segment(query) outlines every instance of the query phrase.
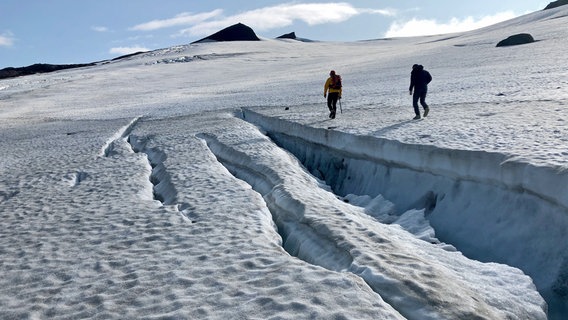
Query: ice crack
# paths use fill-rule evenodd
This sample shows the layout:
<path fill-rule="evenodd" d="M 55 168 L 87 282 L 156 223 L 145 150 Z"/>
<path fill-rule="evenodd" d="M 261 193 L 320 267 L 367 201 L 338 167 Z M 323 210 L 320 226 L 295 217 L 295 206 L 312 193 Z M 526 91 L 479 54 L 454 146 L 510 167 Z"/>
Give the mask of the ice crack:
<path fill-rule="evenodd" d="M 239 164 L 235 159 L 246 159 L 247 156 L 234 150 L 227 154 L 223 151 L 229 151 L 215 137 L 203 134 L 199 137 L 204 139 L 212 152 L 224 167 L 237 178 L 247 183 L 256 191 L 262 195 L 277 227 L 277 231 L 282 238 L 283 242 L 282 246 L 289 254 L 309 263 L 321 266 L 334 271 L 345 271 L 351 266 L 353 259 L 349 252 L 336 244 L 334 240 L 328 238 L 329 233 L 317 231 L 323 226 L 302 217 L 302 211 L 289 208 L 301 208 L 303 205 L 288 193 L 284 184 L 279 181 L 278 174 L 269 168 L 255 169 L 248 166 Z M 238 155 L 232 154 L 232 152 L 239 153 Z M 297 204 L 291 206 L 291 202 Z"/>
<path fill-rule="evenodd" d="M 139 137 L 131 135 L 126 139 L 135 153 L 141 153 L 145 154 L 152 169 L 149 180 L 153 187 L 153 198 L 166 206 L 173 206 L 181 215 L 183 219 L 191 223 L 195 223 L 186 212 L 190 204 L 182 203 L 178 203 L 178 194 L 176 189 L 171 180 L 171 177 L 165 165 L 167 155 L 164 151 L 157 147 L 149 147 L 150 138 L 146 137 Z"/>
<path fill-rule="evenodd" d="M 114 149 L 117 141 L 121 139 L 125 139 L 129 136 L 132 131 L 134 127 L 140 119 L 142 117 L 137 117 L 132 120 L 125 126 L 119 129 L 105 144 L 102 148 L 100 154 L 101 157 L 108 157 L 115 154 Z"/>
<path fill-rule="evenodd" d="M 347 272 L 359 277 L 374 291 L 402 315 L 409 319 L 505 319 L 504 313 L 512 310 L 500 310 L 501 305 L 509 304 L 513 305 L 531 303 L 539 304 L 543 301 L 536 293 L 528 291 L 526 297 L 518 298 L 513 289 L 503 284 L 501 276 L 505 274 L 514 278 L 515 287 L 524 280 L 528 286 L 533 284 L 515 270 L 508 273 L 508 267 L 503 267 L 503 274 L 495 273 L 497 266 L 487 266 L 443 250 L 419 240 L 397 228 L 388 227 L 374 221 L 355 208 L 340 201 L 327 190 L 319 190 L 323 185 L 310 178 L 295 159 L 266 138 L 261 138 L 256 134 L 238 139 L 231 135 L 219 137 L 203 133 L 200 138 L 204 139 L 209 148 L 223 166 L 237 178 L 245 182 L 262 195 L 283 240 L 283 248 L 290 254 L 310 264 L 319 266 L 332 271 Z M 523 318 L 543 319 L 543 310 L 529 307 L 525 310 L 514 310 Z M 477 281 L 484 283 L 498 282 L 487 292 L 479 292 Z M 502 304 L 493 302 L 497 296 L 507 302 Z M 444 289 L 437 290 L 434 284 L 443 284 Z"/>

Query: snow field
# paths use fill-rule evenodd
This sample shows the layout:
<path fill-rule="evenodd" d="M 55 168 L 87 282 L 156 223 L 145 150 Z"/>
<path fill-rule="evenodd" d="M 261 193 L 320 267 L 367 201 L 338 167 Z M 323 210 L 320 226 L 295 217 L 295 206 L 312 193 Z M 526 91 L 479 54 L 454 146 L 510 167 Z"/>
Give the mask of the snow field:
<path fill-rule="evenodd" d="M 565 108 L 567 100 L 566 7 L 546 12 L 537 12 L 491 27 L 462 34 L 344 43 L 305 43 L 269 40 L 252 43 L 212 43 L 169 48 L 93 67 L 5 80 L 0 85 L 0 230 L 0 318 L 222 319 L 233 318 L 397 319 L 408 318 L 426 319 L 439 316 L 508 319 L 544 319 L 547 301 L 549 319 L 564 319 L 568 309 L 568 262 L 566 246 L 566 170 L 568 162 Z M 432 110 L 424 121 L 410 121 L 413 115 L 407 90 L 410 67 L 415 63 L 423 64 L 434 76 L 428 98 Z M 323 97 L 323 83 L 330 69 L 340 72 L 344 80 L 343 112 L 330 122 Z M 510 48 L 494 48 L 497 41 L 518 32 L 531 32 L 538 42 Z"/>
<path fill-rule="evenodd" d="M 16 195 L 2 200 L 1 238 L 2 272 L 0 279 L 3 295 L 0 314 L 2 318 L 145 318 L 150 314 L 154 317 L 203 318 L 222 318 L 254 315 L 260 318 L 275 316 L 292 319 L 308 314 L 316 318 L 347 318 L 354 314 L 364 318 L 402 319 L 397 312 L 386 304 L 359 279 L 309 266 L 292 258 L 281 249 L 279 237 L 262 199 L 245 184 L 234 179 L 213 157 L 200 139 L 191 136 L 177 137 L 150 130 L 146 133 L 157 137 L 146 144 L 146 149 L 159 149 L 167 155 L 166 165 L 175 189 L 169 191 L 182 206 L 163 205 L 152 197 L 151 164 L 143 152 L 135 153 L 124 134 L 125 124 L 132 120 L 115 121 L 116 132 L 100 132 L 101 123 L 78 122 L 62 125 L 58 122 L 40 126 L 43 132 L 52 131 L 50 143 L 43 146 L 34 143 L 29 158 L 53 169 L 48 172 L 30 172 L 31 177 L 22 176 L 19 168 L 13 167 L 20 180 L 33 182 L 19 187 Z M 94 133 L 117 138 L 110 142 L 113 151 L 101 156 L 100 151 L 106 140 L 92 141 L 88 138 Z M 131 128 L 133 136 L 146 137 L 143 119 Z M 58 150 L 58 160 L 44 163 L 46 150 Z M 170 131 L 177 132 L 188 123 L 181 122 Z M 18 154 L 25 145 L 11 147 Z M 68 138 L 69 128 L 75 132 L 73 139 Z M 217 201 L 226 205 L 211 206 Z M 341 295 L 331 294 L 341 289 Z M 35 132 L 29 127 L 26 134 Z"/>

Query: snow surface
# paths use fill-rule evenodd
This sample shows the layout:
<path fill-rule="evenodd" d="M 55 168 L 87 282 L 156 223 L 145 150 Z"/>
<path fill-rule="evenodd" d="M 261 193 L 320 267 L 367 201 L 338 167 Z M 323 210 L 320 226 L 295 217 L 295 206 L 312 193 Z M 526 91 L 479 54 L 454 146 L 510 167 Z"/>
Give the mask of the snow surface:
<path fill-rule="evenodd" d="M 568 313 L 568 144 L 566 105 L 568 97 L 567 8 L 558 7 L 468 33 L 416 38 L 374 40 L 354 43 L 297 42 L 290 40 L 196 44 L 169 48 L 91 67 L 0 81 L 0 159 L 0 318 L 5 319 L 120 319 L 564 319 Z M 431 108 L 428 118 L 415 122 L 408 89 L 410 66 L 420 62 L 434 77 L 428 98 Z M 342 75 L 344 86 L 342 113 L 330 121 L 323 97 L 323 85 L 330 68 Z M 537 43 L 496 49 L 496 42 L 520 32 L 531 32 Z"/>

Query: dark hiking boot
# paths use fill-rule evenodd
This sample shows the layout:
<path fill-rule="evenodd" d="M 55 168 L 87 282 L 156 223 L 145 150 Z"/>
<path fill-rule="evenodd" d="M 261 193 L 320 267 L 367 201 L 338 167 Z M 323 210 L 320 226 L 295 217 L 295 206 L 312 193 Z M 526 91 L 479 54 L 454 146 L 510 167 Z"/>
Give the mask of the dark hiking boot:
<path fill-rule="evenodd" d="M 413 119 L 414 120 L 420 119 L 421 118 L 420 115 L 416 115 Z"/>
<path fill-rule="evenodd" d="M 330 119 L 335 119 L 335 114 L 336 116 L 335 112 L 332 112 L 330 116 L 332 118 Z"/>
<path fill-rule="evenodd" d="M 424 112 L 423 117 L 426 117 L 427 116 L 429 112 L 429 108 L 428 107 L 424 109 Z"/>

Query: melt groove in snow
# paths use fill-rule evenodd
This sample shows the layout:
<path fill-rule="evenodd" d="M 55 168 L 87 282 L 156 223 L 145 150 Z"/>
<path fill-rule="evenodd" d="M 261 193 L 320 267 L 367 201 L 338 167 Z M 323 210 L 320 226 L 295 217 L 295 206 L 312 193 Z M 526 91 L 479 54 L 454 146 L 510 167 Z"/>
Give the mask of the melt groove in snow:
<path fill-rule="evenodd" d="M 119 129 L 105 144 L 101 150 L 100 157 L 109 157 L 121 153 L 116 148 L 121 148 L 126 142 L 132 152 L 145 154 L 147 160 L 152 170 L 148 181 L 152 184 L 153 199 L 159 201 L 162 205 L 171 206 L 175 206 L 176 210 L 180 213 L 183 219 L 190 223 L 195 223 L 184 213 L 189 204 L 183 203 L 177 203 L 177 191 L 171 181 L 171 178 L 164 164 L 167 156 L 162 150 L 156 147 L 148 147 L 150 139 L 147 137 L 135 137 L 132 133 L 136 125 L 141 119 L 141 117 L 136 117 L 130 121 L 127 125 Z M 85 176 L 81 172 L 71 179 L 70 183 L 78 185 Z"/>
<path fill-rule="evenodd" d="M 171 177 L 164 163 L 167 158 L 166 153 L 159 148 L 155 147 L 148 147 L 150 139 L 146 137 L 139 137 L 132 135 L 128 135 L 127 140 L 135 153 L 141 153 L 145 154 L 152 169 L 149 179 L 153 187 L 153 193 L 154 199 L 167 206 L 174 206 L 184 219 L 188 222 L 192 223 L 196 222 L 188 218 L 184 211 L 189 206 L 186 204 L 177 202 L 178 193 L 175 187 L 171 181 Z"/>
<path fill-rule="evenodd" d="M 142 117 L 137 117 L 132 120 L 125 126 L 119 129 L 105 144 L 101 149 L 100 156 L 103 157 L 107 157 L 113 153 L 114 145 L 118 139 L 126 139 L 130 134 L 137 123 Z"/>

